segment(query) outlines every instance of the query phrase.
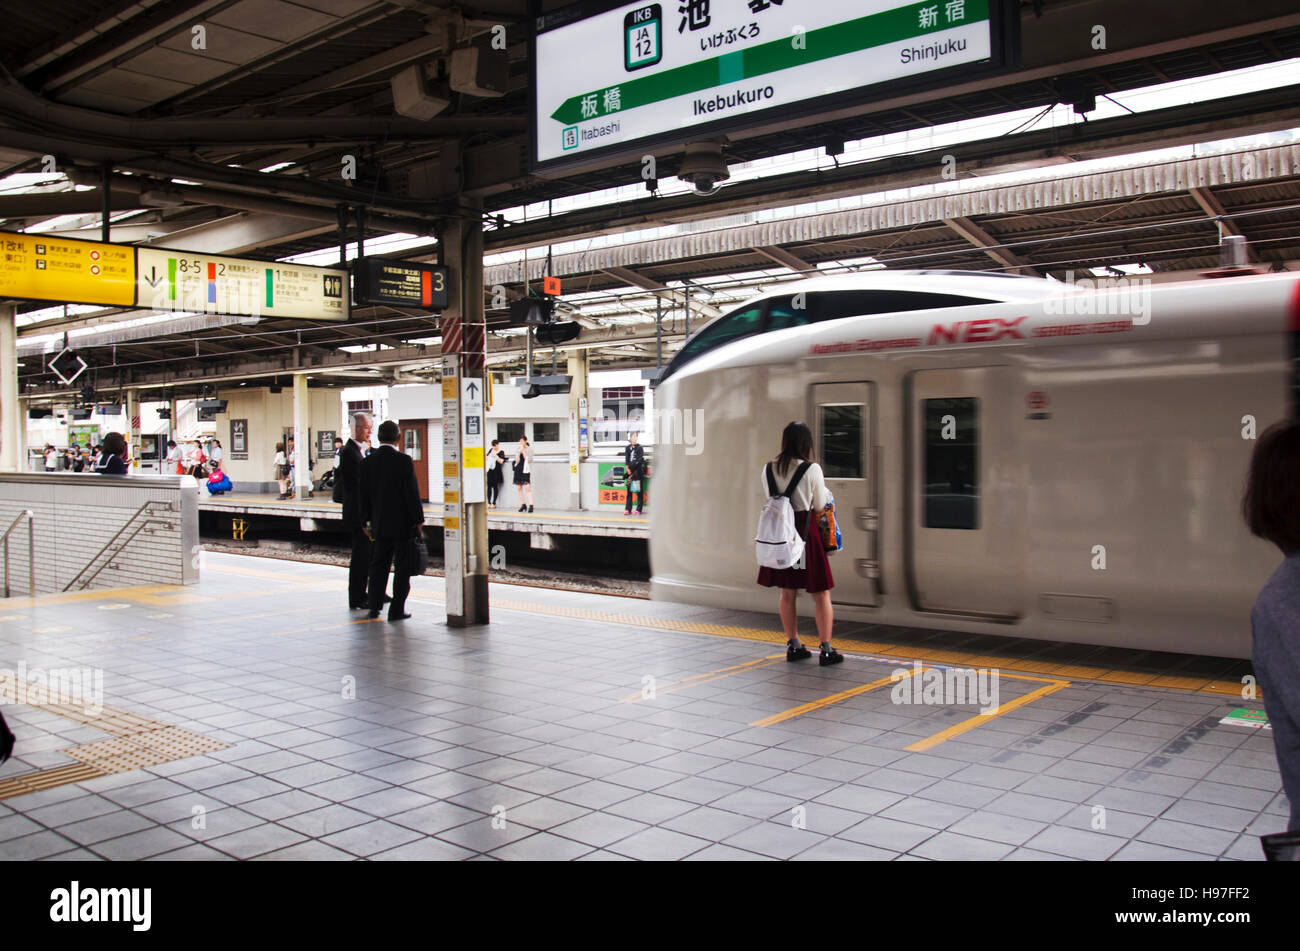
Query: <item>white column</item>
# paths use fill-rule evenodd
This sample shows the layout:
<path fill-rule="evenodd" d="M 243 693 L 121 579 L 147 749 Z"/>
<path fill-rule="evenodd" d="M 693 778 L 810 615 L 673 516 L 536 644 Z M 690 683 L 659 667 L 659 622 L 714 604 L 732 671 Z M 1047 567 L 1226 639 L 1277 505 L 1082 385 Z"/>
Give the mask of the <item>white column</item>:
<path fill-rule="evenodd" d="M 570 350 L 566 356 L 566 373 L 573 377 L 569 395 L 570 425 L 570 465 L 578 470 L 570 473 L 570 509 L 581 510 L 581 480 L 582 464 L 590 450 L 590 436 L 585 453 L 580 444 L 580 427 L 587 413 L 589 350 Z"/>
<path fill-rule="evenodd" d="M 0 472 L 21 472 L 25 465 L 23 448 L 26 424 L 24 407 L 20 406 L 18 398 L 18 375 L 16 347 L 15 307 L 11 304 L 0 304 Z"/>
<path fill-rule="evenodd" d="M 310 497 L 311 487 L 311 473 L 309 467 L 311 452 L 308 417 L 309 418 L 308 376 L 302 372 L 293 376 L 293 424 L 296 459 L 294 467 L 294 494 L 297 499 L 306 499 Z"/>

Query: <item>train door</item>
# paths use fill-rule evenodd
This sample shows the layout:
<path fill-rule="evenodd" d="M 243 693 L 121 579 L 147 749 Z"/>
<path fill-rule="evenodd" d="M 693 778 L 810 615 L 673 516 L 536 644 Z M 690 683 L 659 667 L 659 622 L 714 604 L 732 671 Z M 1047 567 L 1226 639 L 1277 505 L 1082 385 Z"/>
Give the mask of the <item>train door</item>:
<path fill-rule="evenodd" d="M 843 550 L 830 558 L 836 586 L 832 589 L 832 603 L 849 606 L 874 606 L 878 604 L 880 591 L 878 486 L 874 463 L 876 456 L 872 444 L 872 409 L 874 405 L 874 384 L 866 382 L 816 384 L 812 387 L 815 452 L 823 470 L 827 487 L 834 497 L 837 519 L 842 526 Z"/>
<path fill-rule="evenodd" d="M 428 440 L 428 420 L 400 420 L 399 426 L 402 451 L 412 458 L 421 500 L 425 502 L 429 501 L 429 468 L 424 453 Z"/>
<path fill-rule="evenodd" d="M 918 371 L 909 379 L 909 564 L 914 602 L 922 610 L 1013 620 L 1021 613 L 1023 596 L 1023 487 L 1014 443 L 1012 373 L 1004 366 Z"/>

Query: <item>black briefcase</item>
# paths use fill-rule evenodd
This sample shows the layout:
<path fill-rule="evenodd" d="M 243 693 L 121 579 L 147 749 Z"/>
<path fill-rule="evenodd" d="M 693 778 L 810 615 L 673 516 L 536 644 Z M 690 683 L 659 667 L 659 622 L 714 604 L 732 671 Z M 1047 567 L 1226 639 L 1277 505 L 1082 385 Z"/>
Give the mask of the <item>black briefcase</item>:
<path fill-rule="evenodd" d="M 410 570 L 412 575 L 423 575 L 428 567 L 429 561 L 428 547 L 421 533 L 411 540 Z"/>

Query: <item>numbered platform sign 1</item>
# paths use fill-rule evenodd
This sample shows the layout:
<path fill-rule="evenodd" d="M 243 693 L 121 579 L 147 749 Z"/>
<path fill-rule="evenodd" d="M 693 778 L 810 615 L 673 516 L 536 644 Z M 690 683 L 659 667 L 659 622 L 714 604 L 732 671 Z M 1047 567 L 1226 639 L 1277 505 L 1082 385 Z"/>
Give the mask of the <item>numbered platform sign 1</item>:
<path fill-rule="evenodd" d="M 460 389 L 461 395 L 461 430 L 463 473 L 463 498 L 466 503 L 485 502 L 484 438 L 485 428 L 483 381 L 476 377 L 462 377 Z"/>

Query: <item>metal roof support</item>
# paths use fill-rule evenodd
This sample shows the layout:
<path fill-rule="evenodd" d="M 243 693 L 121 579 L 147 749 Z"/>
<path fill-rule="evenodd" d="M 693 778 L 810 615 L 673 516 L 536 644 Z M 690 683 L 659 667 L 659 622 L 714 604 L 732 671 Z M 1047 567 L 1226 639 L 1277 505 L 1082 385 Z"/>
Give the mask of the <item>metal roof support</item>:
<path fill-rule="evenodd" d="M 1003 242 L 999 241 L 968 217 L 943 218 L 943 223 L 959 235 L 1000 263 L 1016 270 L 1020 273 L 1035 276 L 1042 276 L 1038 270 L 1025 260 L 1002 246 Z"/>

